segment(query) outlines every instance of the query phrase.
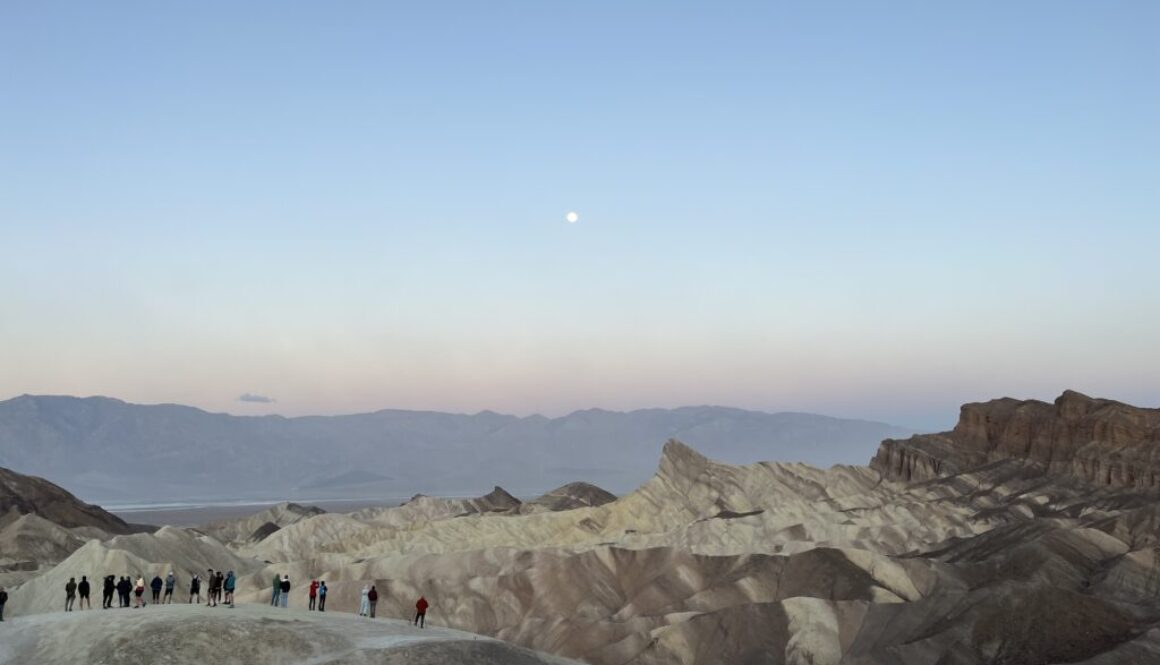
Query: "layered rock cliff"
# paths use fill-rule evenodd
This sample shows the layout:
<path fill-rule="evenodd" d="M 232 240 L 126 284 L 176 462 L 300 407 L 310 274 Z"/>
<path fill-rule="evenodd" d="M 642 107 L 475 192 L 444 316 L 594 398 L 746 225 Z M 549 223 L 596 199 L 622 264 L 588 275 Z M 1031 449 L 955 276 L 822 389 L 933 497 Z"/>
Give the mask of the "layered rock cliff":
<path fill-rule="evenodd" d="M 923 481 L 954 474 L 979 465 L 1006 459 L 1025 460 L 1029 467 L 1056 475 L 1072 477 L 1092 485 L 1144 489 L 1160 489 L 1160 409 L 1139 408 L 1111 400 L 1092 398 L 1074 391 L 1066 391 L 1051 404 L 1035 400 L 1022 401 L 1008 398 L 963 405 L 957 426 L 952 431 L 883 442 L 870 465 L 888 477 L 908 481 Z"/>

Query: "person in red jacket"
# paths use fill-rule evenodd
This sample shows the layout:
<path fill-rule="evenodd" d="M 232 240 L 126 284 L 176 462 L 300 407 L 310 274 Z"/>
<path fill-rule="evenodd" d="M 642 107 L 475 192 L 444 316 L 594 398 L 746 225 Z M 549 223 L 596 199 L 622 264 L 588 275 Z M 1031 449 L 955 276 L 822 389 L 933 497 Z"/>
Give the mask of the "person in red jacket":
<path fill-rule="evenodd" d="M 422 628 L 425 627 L 425 615 L 430 603 L 422 595 L 416 604 L 417 612 L 414 623 Z"/>
<path fill-rule="evenodd" d="M 318 580 L 312 580 L 309 587 L 308 595 L 309 599 L 308 610 L 315 610 L 319 584 Z"/>

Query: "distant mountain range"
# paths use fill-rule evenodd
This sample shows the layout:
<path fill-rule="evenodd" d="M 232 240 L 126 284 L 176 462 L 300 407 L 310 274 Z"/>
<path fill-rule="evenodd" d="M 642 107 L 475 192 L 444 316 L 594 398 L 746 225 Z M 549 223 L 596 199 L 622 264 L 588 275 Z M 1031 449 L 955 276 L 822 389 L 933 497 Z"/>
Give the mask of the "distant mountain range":
<path fill-rule="evenodd" d="M 314 499 L 377 496 L 409 496 L 415 493 L 472 495 L 498 484 L 519 495 L 533 495 L 580 478 L 622 493 L 652 475 L 661 446 L 670 437 L 686 441 L 711 457 L 735 464 L 769 460 L 805 462 L 824 467 L 837 463 L 866 464 L 883 439 L 909 436 L 910 430 L 881 423 L 797 413 L 768 413 L 710 406 L 616 412 L 592 409 L 557 418 L 503 415 L 487 411 L 472 415 L 394 410 L 343 416 L 231 416 L 178 405 L 135 405 L 108 397 L 23 396 L 0 402 L 0 465 L 62 483 L 87 499 L 107 502 L 207 498 Z"/>

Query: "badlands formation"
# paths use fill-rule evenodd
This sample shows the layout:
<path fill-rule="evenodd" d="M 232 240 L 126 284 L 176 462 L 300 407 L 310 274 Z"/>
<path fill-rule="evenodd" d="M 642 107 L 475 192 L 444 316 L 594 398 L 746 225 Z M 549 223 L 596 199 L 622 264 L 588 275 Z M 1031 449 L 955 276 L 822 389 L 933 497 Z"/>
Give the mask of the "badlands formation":
<path fill-rule="evenodd" d="M 966 405 L 953 432 L 884 441 L 869 467 L 817 468 L 769 461 L 742 467 L 713 462 L 677 440 L 666 443 L 656 474 L 636 490 L 614 500 L 593 486 L 572 485 L 525 504 L 500 489 L 472 501 L 417 497 L 402 506 L 331 515 L 287 505 L 252 518 L 195 529 L 162 528 L 153 533 L 115 534 L 26 514 L 23 534 L 43 528 L 54 544 L 16 552 L 40 563 L 9 572 L 23 582 L 13 592 L 0 638 L 1 662 L 37 662 L 29 645 L 50 634 L 67 641 L 86 615 L 35 616 L 60 609 L 63 586 L 70 576 L 177 570 L 181 579 L 210 567 L 240 573 L 239 603 L 267 604 L 272 575 L 288 574 L 296 585 L 291 606 L 304 606 L 306 582 L 322 577 L 331 589 L 327 610 L 354 612 L 364 583 L 378 585 L 380 618 L 406 619 L 420 593 L 432 601 L 431 624 L 487 636 L 521 647 L 599 665 L 761 663 L 881 665 L 1063 664 L 1160 663 L 1160 412 L 1067 392 L 1052 404 L 1005 399 Z M 195 639 L 168 622 L 212 620 L 205 609 L 185 608 L 99 613 L 101 622 L 133 621 L 131 630 Z M 335 619 L 293 610 L 284 614 L 365 660 L 313 660 L 309 662 L 398 662 L 355 648 L 363 638 L 330 625 Z M 277 617 L 247 606 L 243 624 L 284 630 Z M 481 657 L 430 652 L 430 662 L 488 662 Z M 384 637 L 404 628 L 382 620 Z M 412 644 L 417 659 L 435 643 Z"/>

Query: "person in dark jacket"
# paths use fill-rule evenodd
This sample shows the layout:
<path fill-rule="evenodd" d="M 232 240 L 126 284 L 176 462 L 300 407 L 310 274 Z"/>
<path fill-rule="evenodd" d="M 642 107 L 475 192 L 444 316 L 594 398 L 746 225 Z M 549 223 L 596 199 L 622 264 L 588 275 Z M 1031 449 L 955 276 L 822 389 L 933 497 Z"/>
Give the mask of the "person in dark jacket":
<path fill-rule="evenodd" d="M 119 597 L 119 607 L 126 608 L 130 606 L 130 594 L 132 590 L 132 585 L 128 577 L 122 576 L 116 586 Z"/>
<path fill-rule="evenodd" d="M 115 576 L 111 575 L 106 575 L 103 581 L 102 598 L 102 608 L 105 609 L 111 608 L 113 595 L 115 590 Z"/>
<path fill-rule="evenodd" d="M 91 586 L 86 576 L 82 576 L 82 579 L 77 588 L 79 597 L 79 605 L 81 610 L 85 609 L 85 605 L 88 604 L 89 609 L 91 609 L 91 601 L 90 596 L 91 590 Z"/>
<path fill-rule="evenodd" d="M 319 584 L 318 593 L 318 611 L 323 612 L 325 611 L 326 597 L 327 597 L 328 589 L 324 580 L 321 580 Z"/>
<path fill-rule="evenodd" d="M 375 585 L 372 585 L 368 593 L 369 609 L 369 618 L 375 618 L 376 614 L 376 609 L 378 597 L 378 593 Z"/>
<path fill-rule="evenodd" d="M 173 601 L 173 595 L 176 582 L 176 578 L 173 571 L 169 571 L 164 583 L 164 590 L 163 601 L 171 605 Z"/>
<path fill-rule="evenodd" d="M 197 604 L 201 605 L 201 581 L 198 575 L 194 574 L 192 577 L 190 585 L 190 595 L 189 604 L 193 604 L 195 596 L 197 600 Z"/>
<path fill-rule="evenodd" d="M 77 584 L 74 578 L 70 578 L 69 582 L 65 584 L 66 600 L 66 606 L 65 611 L 69 612 L 73 610 L 77 588 Z"/>
<path fill-rule="evenodd" d="M 422 595 L 418 601 L 417 600 L 416 607 L 417 612 L 415 618 L 414 625 L 417 625 L 421 627 L 425 627 L 425 615 L 430 603 Z"/>
<path fill-rule="evenodd" d="M 5 588 L 0 585 L 0 622 L 4 622 L 3 613 L 4 607 L 8 599 L 8 594 Z"/>
<path fill-rule="evenodd" d="M 154 604 L 160 603 L 160 596 L 164 583 L 160 576 L 155 576 L 151 581 L 150 585 L 152 592 L 152 600 Z"/>
<path fill-rule="evenodd" d="M 284 575 L 280 583 L 281 607 L 285 608 L 288 607 L 289 594 L 291 587 L 290 579 L 288 575 Z"/>

